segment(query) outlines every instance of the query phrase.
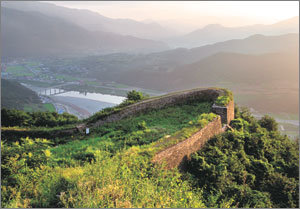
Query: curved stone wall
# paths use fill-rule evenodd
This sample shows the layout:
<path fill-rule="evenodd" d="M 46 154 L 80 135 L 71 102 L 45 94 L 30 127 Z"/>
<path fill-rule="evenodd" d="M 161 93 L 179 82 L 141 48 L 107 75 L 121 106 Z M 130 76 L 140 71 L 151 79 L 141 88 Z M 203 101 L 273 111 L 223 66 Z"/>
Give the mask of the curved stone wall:
<path fill-rule="evenodd" d="M 102 119 L 99 119 L 98 121 L 91 125 L 91 127 L 96 127 L 108 122 L 114 122 L 122 119 L 126 117 L 138 114 L 148 110 L 161 108 L 165 107 L 169 105 L 178 104 L 193 100 L 202 101 L 214 101 L 219 96 L 225 93 L 225 89 L 211 88 L 198 88 L 200 89 L 195 89 L 173 93 L 158 97 L 151 98 L 134 104 L 130 105 L 124 109 L 116 113 L 109 115 Z"/>
<path fill-rule="evenodd" d="M 169 169 L 177 167 L 184 168 L 184 162 L 189 158 L 190 154 L 191 154 L 197 151 L 202 148 L 207 141 L 212 137 L 225 131 L 223 127 L 222 129 L 222 125 L 220 116 L 219 116 L 203 128 L 194 134 L 189 138 L 172 146 L 168 147 L 165 149 L 157 153 L 154 157 L 152 161 L 152 162 L 159 163 L 165 163 L 165 169 Z"/>

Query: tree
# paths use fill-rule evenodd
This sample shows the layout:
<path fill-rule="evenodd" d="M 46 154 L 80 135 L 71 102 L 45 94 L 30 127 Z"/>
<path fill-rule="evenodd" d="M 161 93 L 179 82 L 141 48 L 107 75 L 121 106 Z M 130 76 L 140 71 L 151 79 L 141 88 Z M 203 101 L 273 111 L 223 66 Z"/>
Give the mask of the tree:
<path fill-rule="evenodd" d="M 144 94 L 143 96 L 142 92 L 137 92 L 139 91 L 131 90 L 133 91 L 129 91 L 127 94 L 127 99 L 130 100 L 135 101 L 139 101 L 143 99 L 144 99 Z"/>
<path fill-rule="evenodd" d="M 278 124 L 275 120 L 275 119 L 267 115 L 263 116 L 259 121 L 259 125 L 260 123 L 261 127 L 265 128 L 269 131 L 277 131 L 278 129 Z"/>

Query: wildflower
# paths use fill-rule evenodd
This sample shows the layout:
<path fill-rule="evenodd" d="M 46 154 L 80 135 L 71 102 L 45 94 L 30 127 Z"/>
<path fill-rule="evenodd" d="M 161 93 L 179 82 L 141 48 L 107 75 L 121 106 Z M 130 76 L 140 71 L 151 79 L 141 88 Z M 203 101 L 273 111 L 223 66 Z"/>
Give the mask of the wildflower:
<path fill-rule="evenodd" d="M 30 158 L 32 157 L 32 153 L 30 151 L 28 154 L 29 159 Z"/>
<path fill-rule="evenodd" d="M 51 155 L 50 149 L 49 151 L 48 149 L 44 151 L 44 153 L 46 157 L 50 157 Z"/>

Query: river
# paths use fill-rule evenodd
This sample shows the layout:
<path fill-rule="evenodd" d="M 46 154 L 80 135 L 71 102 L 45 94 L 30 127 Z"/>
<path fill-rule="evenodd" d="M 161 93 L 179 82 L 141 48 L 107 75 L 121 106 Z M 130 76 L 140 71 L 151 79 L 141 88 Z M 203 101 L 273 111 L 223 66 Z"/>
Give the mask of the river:
<path fill-rule="evenodd" d="M 127 98 L 119 96 L 97 93 L 91 93 L 87 92 L 81 93 L 77 91 L 71 91 L 63 92 L 64 90 L 57 88 L 46 89 L 22 84 L 33 90 L 39 94 L 43 101 L 47 102 L 51 102 L 55 107 L 58 113 L 67 112 L 75 115 L 79 118 L 82 119 L 86 118 L 103 109 L 107 107 L 111 107 L 115 106 L 119 104 Z M 293 138 L 298 137 L 299 135 L 299 120 L 294 120 L 285 118 L 281 118 L 273 116 L 279 124 L 279 128 L 281 132 L 288 135 Z M 257 111 L 252 108 L 250 108 L 251 113 L 257 118 L 261 118 L 264 114 Z"/>
<path fill-rule="evenodd" d="M 43 102 L 51 102 L 55 107 L 57 112 L 60 113 L 67 112 L 75 115 L 79 118 L 82 119 L 86 118 L 103 109 L 108 107 L 112 107 L 118 105 L 127 98 L 124 97 L 106 94 L 96 93 L 83 92 L 83 93 L 76 91 L 66 91 L 62 89 L 56 88 L 46 89 L 25 84 L 22 84 L 38 93 L 41 98 Z"/>

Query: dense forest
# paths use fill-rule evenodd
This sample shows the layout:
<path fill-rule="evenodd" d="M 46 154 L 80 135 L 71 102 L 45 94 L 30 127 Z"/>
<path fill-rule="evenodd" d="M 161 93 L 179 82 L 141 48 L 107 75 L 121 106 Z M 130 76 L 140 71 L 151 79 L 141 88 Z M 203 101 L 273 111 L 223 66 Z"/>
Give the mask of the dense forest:
<path fill-rule="evenodd" d="M 25 87 L 16 81 L 11 80 L 1 79 L 1 107 L 9 108 L 13 108 L 23 110 L 25 105 L 28 104 L 41 104 L 41 101 L 37 94 L 31 90 Z"/>
<path fill-rule="evenodd" d="M 1 191 L 2 207 L 159 207 L 281 207 L 299 207 L 299 141 L 293 141 L 279 133 L 277 122 L 269 116 L 265 116 L 259 120 L 255 119 L 246 108 L 235 108 L 235 119 L 230 123 L 231 128 L 207 142 L 204 148 L 193 154 L 188 162 L 185 170 L 173 169 L 169 170 L 163 169 L 161 164 L 154 164 L 151 160 L 155 152 L 155 143 L 167 136 L 173 136 L 184 130 L 188 130 L 203 121 L 204 116 L 211 112 L 211 102 L 199 102 L 195 101 L 166 107 L 162 109 L 153 110 L 112 123 L 108 123 L 95 129 L 92 134 L 83 137 L 78 135 L 71 136 L 72 140 L 67 142 L 58 144 L 50 138 L 46 139 L 35 139 L 27 137 L 16 141 L 5 140 L 1 142 L 1 178 L 2 182 Z M 120 107 L 139 101 L 145 97 L 135 91 L 127 96 L 129 97 Z M 28 115 L 27 123 L 12 124 L 18 128 L 35 126 L 35 114 Z M 26 113 L 20 111 L 12 111 L 2 110 L 6 115 L 17 117 Z M 57 127 L 64 116 L 46 113 L 47 118 L 56 118 Z M 96 114 L 94 118 L 111 113 L 111 108 Z M 77 121 L 70 116 L 70 120 L 64 124 Z"/>

